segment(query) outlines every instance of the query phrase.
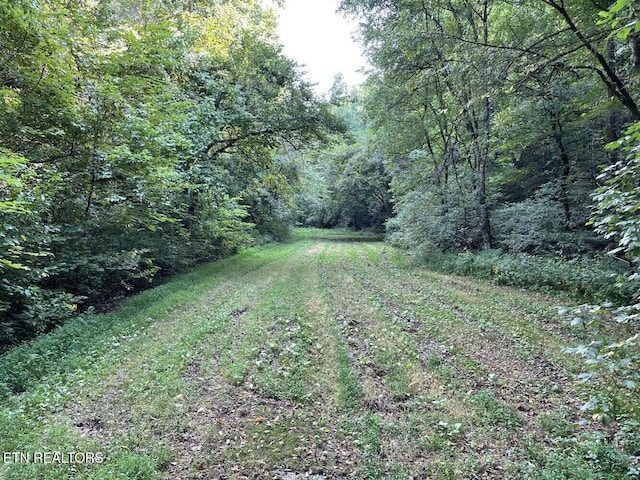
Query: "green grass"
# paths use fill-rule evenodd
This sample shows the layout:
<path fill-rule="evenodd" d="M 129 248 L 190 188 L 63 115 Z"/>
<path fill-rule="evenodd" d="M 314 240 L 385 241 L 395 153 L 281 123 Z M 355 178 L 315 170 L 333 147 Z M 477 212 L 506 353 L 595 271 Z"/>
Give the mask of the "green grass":
<path fill-rule="evenodd" d="M 345 228 L 324 229 L 305 227 L 303 228 L 296 228 L 293 232 L 292 239 L 295 241 L 303 240 L 349 242 L 375 242 L 384 240 L 384 234 L 364 230 L 362 231 L 356 231 Z"/>
<path fill-rule="evenodd" d="M 578 339 L 553 316 L 556 299 L 474 280 L 438 274 L 407 265 L 400 254 L 365 234 L 304 229 L 290 243 L 254 248 L 222 262 L 204 266 L 126 301 L 120 310 L 106 315 L 84 315 L 53 332 L 0 356 L 0 450 L 8 452 L 101 452 L 102 463 L 65 465 L 0 464 L 0 477 L 12 479 L 48 479 L 291 478 L 295 475 L 376 479 L 433 478 L 615 479 L 630 478 L 640 443 L 635 428 L 620 429 L 579 424 L 579 404 L 587 393 L 576 389 L 571 379 L 581 366 L 562 349 Z"/>

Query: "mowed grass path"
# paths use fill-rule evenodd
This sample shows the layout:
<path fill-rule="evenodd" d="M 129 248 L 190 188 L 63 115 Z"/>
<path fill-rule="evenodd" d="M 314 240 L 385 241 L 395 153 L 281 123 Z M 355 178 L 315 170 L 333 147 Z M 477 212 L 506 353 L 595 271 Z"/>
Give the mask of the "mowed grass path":
<path fill-rule="evenodd" d="M 0 356 L 8 387 L 20 385 L 21 394 L 6 394 L 0 413 L 0 451 L 101 452 L 101 464 L 0 464 L 0 477 L 11 479 L 347 479 L 602 478 L 616 466 L 602 466 L 602 454 L 592 454 L 596 426 L 579 425 L 577 414 L 586 392 L 575 390 L 572 378 L 581 365 L 562 350 L 578 341 L 555 315 L 556 299 L 463 278 L 442 275 L 406 265 L 398 253 L 371 238 L 306 234 L 289 243 L 252 249 L 230 259 L 204 267 L 128 301 L 120 312 L 65 327 L 34 344 Z M 46 344 L 59 353 L 47 358 Z M 614 461 L 616 452 L 601 446 Z"/>

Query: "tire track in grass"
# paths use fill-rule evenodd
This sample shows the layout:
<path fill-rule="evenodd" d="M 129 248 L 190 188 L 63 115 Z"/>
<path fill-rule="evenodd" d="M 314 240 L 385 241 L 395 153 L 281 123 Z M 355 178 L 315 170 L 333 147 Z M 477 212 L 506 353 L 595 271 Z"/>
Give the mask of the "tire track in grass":
<path fill-rule="evenodd" d="M 318 258 L 318 267 L 317 290 L 320 297 L 327 308 L 327 331 L 333 338 L 335 363 L 338 382 L 335 400 L 336 408 L 349 411 L 360 407 L 363 394 L 362 388 L 353 370 L 349 348 L 341 333 L 341 328 L 336 320 L 340 313 L 340 308 L 336 299 L 335 290 L 337 280 L 333 273 L 339 258 L 339 252 L 335 249 L 333 244 L 329 245 L 325 244 L 324 248 Z"/>
<path fill-rule="evenodd" d="M 401 287 L 400 291 L 405 292 L 398 301 L 410 310 L 415 310 L 415 304 L 435 304 L 437 316 L 450 311 L 459 321 L 449 316 L 449 321 L 459 325 L 457 330 L 466 334 L 463 338 L 473 337 L 475 342 L 465 342 L 459 345 L 468 357 L 486 367 L 486 373 L 492 381 L 484 383 L 497 390 L 506 401 L 517 404 L 517 408 L 529 416 L 535 415 L 539 408 L 556 408 L 567 404 L 568 399 L 573 399 L 571 407 L 576 411 L 581 403 L 580 398 L 583 394 L 575 390 L 569 382 L 576 370 L 575 365 L 561 350 L 570 343 L 540 325 L 539 317 L 530 315 L 524 319 L 510 309 L 514 293 L 509 291 L 504 295 L 505 288 L 495 288 L 509 301 L 505 307 L 501 302 L 500 294 L 495 301 L 485 291 L 482 296 L 474 294 L 469 301 L 469 290 L 450 289 L 442 291 L 442 276 L 436 275 L 437 283 L 416 282 L 409 285 L 397 269 L 385 269 L 384 276 L 393 278 Z M 387 296 L 384 301 L 394 314 L 402 317 L 403 313 Z M 522 329 L 512 324 L 531 322 L 532 326 Z M 455 330 L 447 340 L 456 343 Z M 518 334 L 524 330 L 535 333 L 530 336 Z M 528 405 L 531 398 L 536 399 L 537 405 Z M 447 283 L 455 283 L 455 279 Z"/>
<path fill-rule="evenodd" d="M 288 277 L 296 267 L 298 255 L 291 255 L 281 264 L 270 268 L 273 282 L 244 313 L 236 314 L 222 331 L 208 339 L 200 359 L 202 369 L 196 383 L 199 393 L 189 404 L 190 408 L 189 430 L 191 434 L 190 445 L 182 458 L 171 470 L 171 475 L 176 478 L 214 478 L 231 478 L 224 475 L 260 475 L 268 472 L 269 464 L 258 450 L 271 450 L 274 446 L 266 443 L 263 435 L 252 434 L 252 429 L 263 427 L 272 428 L 275 422 L 289 421 L 296 416 L 297 404 L 282 397 L 285 392 L 273 392 L 274 386 L 260 380 L 258 373 L 263 362 L 271 363 L 277 360 L 271 346 L 277 346 L 286 312 L 280 310 L 285 299 L 281 298 Z M 243 288 L 250 290 L 256 287 L 248 281 Z M 215 418 L 216 427 L 212 429 L 207 421 Z M 242 466 L 237 460 L 244 455 L 247 459 Z"/>
<path fill-rule="evenodd" d="M 446 444 L 452 455 L 456 452 L 455 443 L 457 432 L 446 429 L 449 424 L 453 425 L 465 412 L 455 396 L 449 394 L 444 386 L 421 365 L 411 338 L 402 331 L 392 317 L 371 300 L 371 291 L 365 292 L 352 273 L 354 262 L 360 262 L 361 245 L 334 244 L 333 249 L 336 255 L 335 266 L 327 270 L 324 287 L 330 291 L 338 308 L 336 322 L 343 343 L 348 346 L 351 366 L 363 391 L 362 410 L 352 416 L 351 423 L 359 438 L 358 445 L 365 460 L 359 469 L 359 478 L 429 478 L 438 472 L 439 455 L 433 451 Z"/>
<path fill-rule="evenodd" d="M 507 327 L 507 335 L 499 333 L 508 320 L 516 314 L 502 305 L 493 311 L 490 297 L 475 296 L 472 301 L 462 305 L 467 309 L 475 302 L 479 303 L 482 321 L 474 318 L 472 309 L 467 313 L 456 300 L 469 291 L 448 291 L 434 298 L 424 292 L 442 289 L 442 282 L 432 283 L 422 280 L 412 283 L 406 282 L 413 269 L 398 269 L 383 263 L 377 272 L 369 266 L 365 269 L 354 263 L 352 273 L 366 291 L 376 291 L 381 308 L 385 308 L 405 326 L 418 341 L 422 359 L 455 383 L 461 383 L 457 388 L 468 388 L 469 406 L 484 412 L 490 424 L 504 423 L 511 424 L 506 441 L 499 445 L 490 439 L 485 444 L 494 444 L 490 452 L 500 463 L 496 468 L 513 467 L 519 460 L 500 459 L 507 450 L 526 450 L 527 436 L 534 436 L 541 445 L 553 443 L 550 430 L 575 431 L 575 426 L 569 426 L 569 420 L 576 420 L 580 395 L 569 383 L 571 361 L 567 361 L 569 367 L 560 362 L 560 355 L 552 363 L 544 356 L 550 349 L 557 354 L 564 342 L 555 336 L 553 330 L 537 326 L 537 333 L 542 335 L 522 339 L 525 344 L 537 354 L 522 357 L 517 350 L 519 337 L 514 333 L 519 330 Z M 364 258 L 371 259 L 371 252 L 365 252 Z M 550 423 L 558 421 L 563 424 L 555 426 Z M 486 445 L 480 445 L 480 451 L 486 450 Z M 526 320 L 541 323 L 537 318 Z M 516 455 L 527 457 L 522 451 Z"/>
<path fill-rule="evenodd" d="M 182 461 L 171 469 L 172 478 L 271 478 L 275 475 L 287 475 L 290 479 L 310 473 L 319 478 L 350 478 L 356 461 L 348 433 L 336 418 L 336 399 L 335 386 L 340 379 L 336 363 L 336 347 L 327 303 L 318 293 L 318 259 L 322 254 L 317 245 L 304 252 L 300 250 L 279 268 L 278 280 L 258 305 L 236 317 L 226 330 L 210 342 L 209 353 L 202 360 L 221 358 L 220 365 L 199 374 L 196 382 L 201 393 L 190 405 L 190 436 L 185 443 L 197 449 L 197 453 L 186 451 Z M 245 365 L 239 378 L 227 375 L 223 358 L 242 358 Z M 235 340 L 239 331 L 243 334 L 240 342 Z M 216 428 L 209 428 L 214 420 Z"/>
<path fill-rule="evenodd" d="M 504 322 L 499 326 L 506 331 L 513 332 L 524 325 L 529 326 L 533 325 L 536 329 L 545 330 L 553 335 L 550 337 L 567 343 L 575 340 L 581 332 L 575 328 L 571 328 L 566 322 L 559 321 L 556 312 L 556 305 L 572 302 L 529 290 L 524 290 L 497 285 L 490 281 L 452 275 L 443 274 L 418 267 L 407 267 L 405 261 L 394 262 L 383 253 L 367 248 L 367 256 L 375 258 L 373 262 L 380 266 L 387 274 L 391 275 L 404 286 L 414 287 L 416 283 L 424 283 L 430 285 L 430 293 L 440 292 L 440 297 L 450 301 L 448 294 L 454 295 L 453 302 L 448 302 L 455 310 L 455 304 L 463 294 L 472 303 L 486 304 L 488 299 L 492 299 L 492 304 L 498 304 L 504 307 L 504 318 L 509 318 L 518 322 Z M 395 254 L 396 250 L 386 247 L 382 249 Z M 540 332 L 539 336 L 545 336 L 545 332 Z"/>
<path fill-rule="evenodd" d="M 326 296 L 330 297 L 334 308 L 334 333 L 336 337 L 341 385 L 341 406 L 352 414 L 345 422 L 356 437 L 352 448 L 357 448 L 362 456 L 364 467 L 359 465 L 358 474 L 359 478 L 365 472 L 370 474 L 380 469 L 378 460 L 381 455 L 379 422 L 366 406 L 373 404 L 375 399 L 380 397 L 376 383 L 364 371 L 363 359 L 367 358 L 368 350 L 366 342 L 357 337 L 361 317 L 351 312 L 349 308 L 354 302 L 348 295 L 352 280 L 346 275 L 344 266 L 345 260 L 342 245 L 338 243 L 332 243 L 325 253 L 320 287 Z"/>
<path fill-rule="evenodd" d="M 411 273 L 388 264 L 382 265 L 386 272 L 406 284 L 410 277 L 416 283 L 424 283 L 430 285 L 430 293 L 451 307 L 459 309 L 471 305 L 476 307 L 475 315 L 479 321 L 487 321 L 500 327 L 503 331 L 513 335 L 525 334 L 532 337 L 532 340 L 553 340 L 547 352 L 552 354 L 562 347 L 562 343 L 575 341 L 579 330 L 569 327 L 566 322 L 559 321 L 555 308 L 560 304 L 571 302 L 535 292 L 527 291 L 524 295 L 521 290 L 492 284 L 490 281 L 481 281 L 469 278 L 442 274 L 422 269 L 412 269 Z M 496 315 L 492 307 L 498 307 L 503 315 Z M 511 321 L 499 321 L 507 318 Z M 488 299 L 492 300 L 489 305 Z"/>
<path fill-rule="evenodd" d="M 453 381 L 453 386 L 460 397 L 462 391 L 468 391 L 463 401 L 476 418 L 467 419 L 468 422 L 477 424 L 479 428 L 490 426 L 497 430 L 503 429 L 506 424 L 504 431 L 485 443 L 493 445 L 488 465 L 478 464 L 469 468 L 481 471 L 489 471 L 494 467 L 498 473 L 504 468 L 501 454 L 508 444 L 517 444 L 518 437 L 515 433 L 522 422 L 522 416 L 504 399 L 495 398 L 493 390 L 484 388 L 478 390 L 471 395 L 470 387 L 477 387 L 475 378 L 478 373 L 477 365 L 455 352 L 449 358 L 456 361 L 457 372 L 464 372 L 466 379 L 454 378 L 451 369 L 438 368 L 443 381 Z M 403 347 L 416 351 L 423 365 L 432 367 L 441 366 L 433 363 L 431 355 L 425 359 L 423 346 L 426 340 L 432 352 L 436 350 L 448 351 L 442 343 L 434 342 L 434 338 L 441 340 L 451 340 L 455 335 L 445 339 L 433 327 L 417 344 L 413 341 L 421 329 L 421 324 L 414 318 L 410 320 L 411 314 L 402 304 L 403 309 L 400 314 L 397 306 L 390 302 L 389 298 L 398 299 L 402 294 L 394 290 L 398 285 L 387 286 L 384 278 L 380 278 L 372 269 L 370 263 L 364 269 L 361 262 L 349 262 L 346 267 L 360 286 L 363 296 L 369 294 L 369 298 L 377 303 L 382 311 L 387 311 L 397 324 L 401 332 L 409 335 L 412 340 L 407 341 Z M 434 318 L 438 317 L 437 326 L 442 327 L 444 323 L 450 328 L 461 322 L 455 315 L 445 310 L 436 310 Z M 450 422 L 442 422 L 447 434 L 458 436 L 457 426 L 452 428 Z M 474 458 L 473 451 L 470 462 L 477 462 L 482 459 Z M 404 292 L 404 286 L 400 286 L 399 291 Z M 408 323 L 412 323 L 412 329 L 407 328 Z M 486 445 L 481 445 L 480 450 L 486 449 Z M 361 260 L 365 260 L 365 255 L 361 255 Z M 468 339 L 470 332 L 465 332 Z M 453 332 L 461 332 L 458 328 Z M 370 295 L 373 291 L 377 295 Z M 457 422 L 453 426 L 461 424 Z"/>
<path fill-rule="evenodd" d="M 188 427 L 183 415 L 194 391 L 184 377 L 192 375 L 200 369 L 197 357 L 201 354 L 201 345 L 225 329 L 238 314 L 262 298 L 270 290 L 277 277 L 278 266 L 291 257 L 298 246 L 280 248 L 267 250 L 255 261 L 246 262 L 240 259 L 233 270 L 218 273 L 223 278 L 212 277 L 211 288 L 199 299 L 186 308 L 178 310 L 152 324 L 143 337 L 133 340 L 123 347 L 129 352 L 117 366 L 115 372 L 103 378 L 100 385 L 88 386 L 89 395 L 72 405 L 59 419 L 72 427 L 76 424 L 83 435 L 99 437 L 112 457 L 117 457 L 122 447 L 145 456 L 160 448 L 168 458 L 173 454 L 168 453 L 176 447 L 176 432 L 184 432 Z M 87 428 L 86 425 L 99 425 L 99 428 Z"/>
<path fill-rule="evenodd" d="M 536 353 L 536 357 L 525 355 L 520 359 L 536 367 L 539 360 L 552 358 L 556 360 L 555 364 L 545 360 L 544 364 L 557 375 L 565 378 L 574 372 L 567 372 L 567 358 L 562 350 L 575 338 L 567 336 L 561 336 L 542 325 L 551 313 L 552 299 L 547 298 L 547 308 L 541 308 L 540 303 L 535 306 L 536 314 L 529 313 L 524 316 L 521 311 L 513 309 L 514 304 L 523 304 L 515 299 L 519 296 L 514 291 L 505 287 L 494 287 L 478 284 L 483 288 L 472 288 L 464 279 L 460 282 L 442 275 L 427 273 L 426 275 L 414 274 L 385 265 L 383 276 L 387 278 L 393 278 L 392 283 L 400 286 L 399 291 L 406 293 L 404 301 L 413 307 L 426 303 L 431 303 L 441 309 L 451 312 L 466 324 L 473 325 L 481 335 L 499 343 L 510 343 L 511 347 L 519 349 L 516 352 L 520 358 L 523 345 L 527 354 Z M 409 275 L 419 281 L 406 282 Z M 453 284 L 452 288 L 443 288 L 443 284 Z M 458 284 L 465 285 L 464 289 L 458 288 Z"/>

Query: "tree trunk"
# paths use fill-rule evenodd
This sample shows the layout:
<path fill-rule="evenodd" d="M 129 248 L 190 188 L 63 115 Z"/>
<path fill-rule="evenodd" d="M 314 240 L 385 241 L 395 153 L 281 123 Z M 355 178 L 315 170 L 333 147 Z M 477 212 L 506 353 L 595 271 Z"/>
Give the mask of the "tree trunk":
<path fill-rule="evenodd" d="M 571 220 L 571 212 L 568 193 L 568 181 L 571 170 L 570 158 L 566 147 L 564 143 L 562 125 L 559 118 L 559 114 L 551 111 L 551 127 L 556 145 L 559 151 L 562 164 L 562 169 L 560 185 L 560 202 L 562 203 L 565 220 L 565 225 L 568 226 Z"/>
<path fill-rule="evenodd" d="M 629 43 L 631 50 L 632 63 L 637 72 L 640 73 L 640 36 L 637 34 L 632 34 L 629 38 Z"/>
<path fill-rule="evenodd" d="M 489 208 L 486 197 L 486 161 L 483 161 L 478 173 L 479 189 L 478 196 L 481 232 L 481 248 L 484 250 L 490 249 L 492 245 L 491 242 L 491 236 L 490 215 Z"/>
<path fill-rule="evenodd" d="M 483 110 L 482 114 L 483 130 L 483 145 L 478 160 L 478 198 L 480 218 L 482 249 L 486 250 L 491 248 L 491 231 L 489 207 L 487 203 L 486 184 L 486 171 L 489 158 L 491 127 L 491 106 L 488 81 L 489 77 L 488 62 L 483 64 L 483 97 L 482 106 Z M 482 39 L 486 46 L 489 42 L 489 1 L 485 1 L 482 16 L 483 26 Z"/>

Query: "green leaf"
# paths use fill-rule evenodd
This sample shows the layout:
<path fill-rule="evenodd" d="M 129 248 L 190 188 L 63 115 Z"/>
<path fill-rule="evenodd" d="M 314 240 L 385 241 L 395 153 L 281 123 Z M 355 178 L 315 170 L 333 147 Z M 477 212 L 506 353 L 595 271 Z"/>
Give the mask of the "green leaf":
<path fill-rule="evenodd" d="M 5 258 L 0 258 L 0 266 L 4 266 L 10 268 L 20 270 L 25 270 L 27 271 L 31 269 L 29 267 L 19 263 L 15 262 L 12 261 Z"/>
<path fill-rule="evenodd" d="M 620 29 L 616 32 L 616 37 L 622 40 L 627 40 L 630 34 L 633 29 L 633 25 L 629 25 Z"/>

